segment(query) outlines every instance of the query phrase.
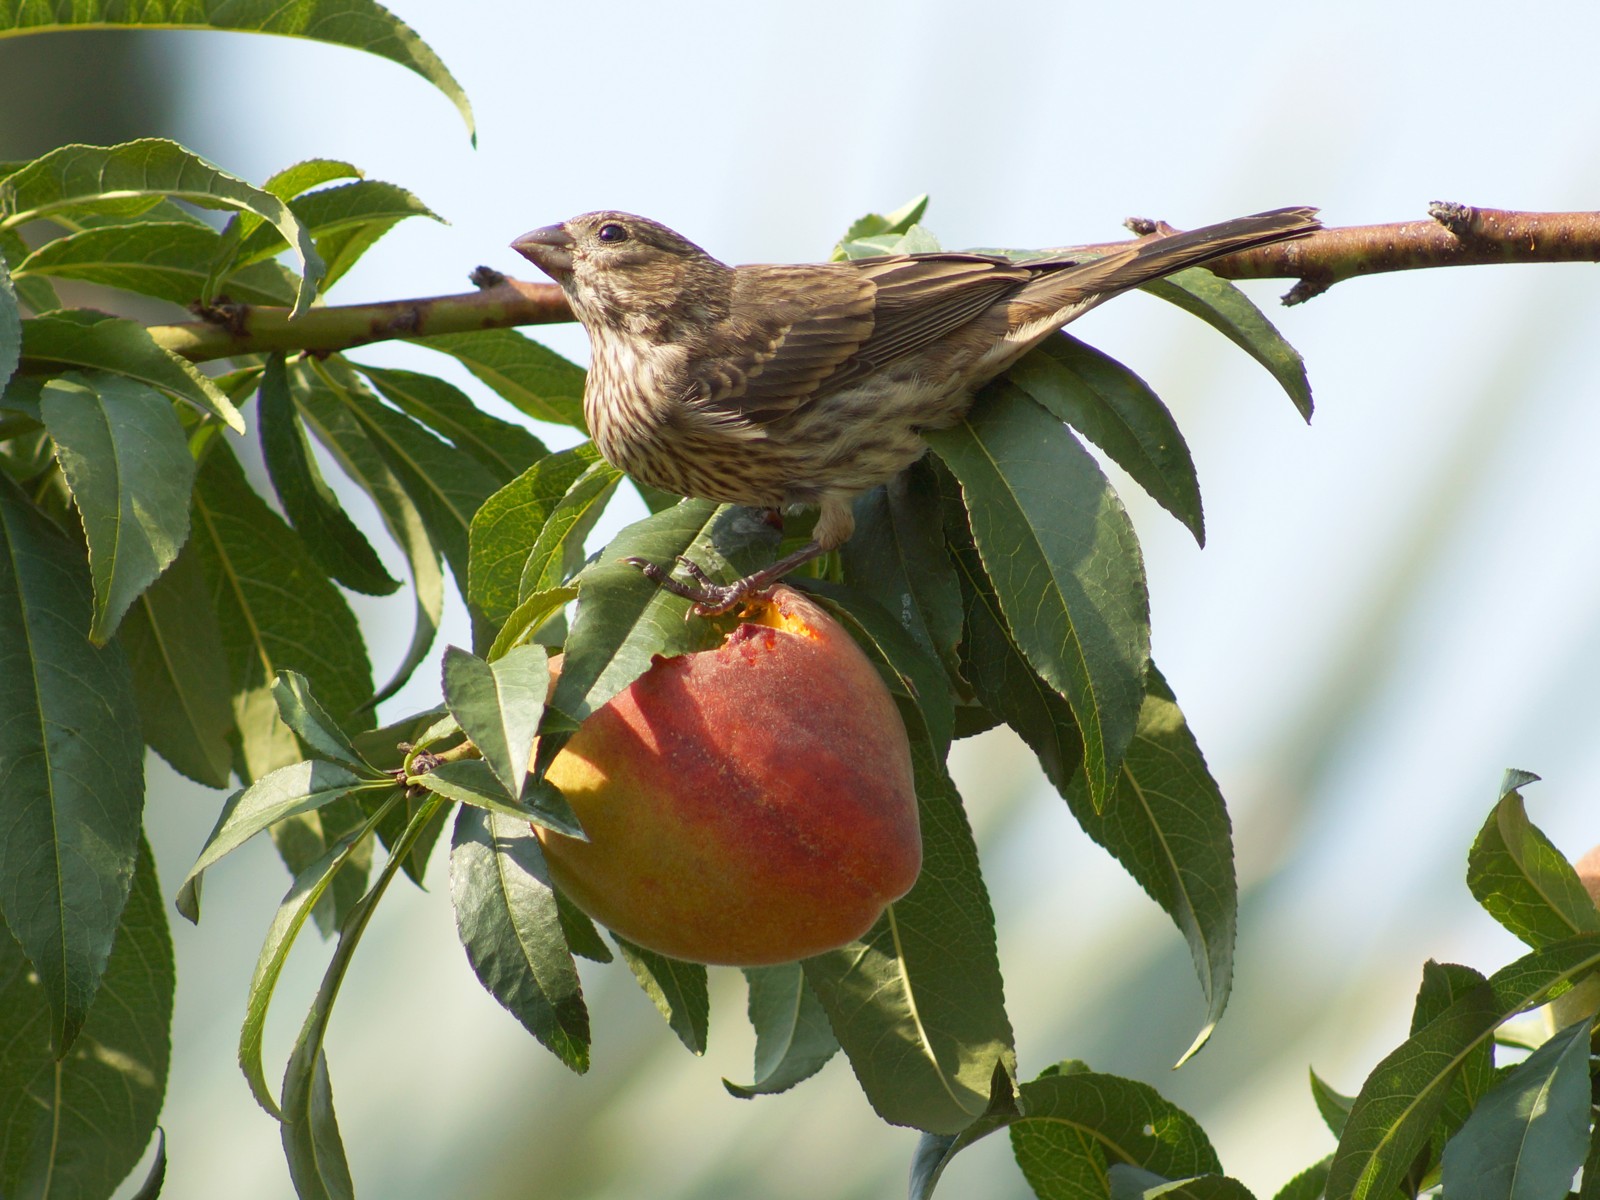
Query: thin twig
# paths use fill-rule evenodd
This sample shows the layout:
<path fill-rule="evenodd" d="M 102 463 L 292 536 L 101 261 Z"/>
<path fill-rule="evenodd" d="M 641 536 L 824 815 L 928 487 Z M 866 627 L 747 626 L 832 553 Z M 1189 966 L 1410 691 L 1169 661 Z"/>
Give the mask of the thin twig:
<path fill-rule="evenodd" d="M 1285 304 L 1299 304 L 1352 277 L 1403 270 L 1503 263 L 1600 262 L 1600 212 L 1535 213 L 1482 208 L 1437 201 L 1429 206 L 1430 220 L 1326 229 L 1302 238 L 1213 260 L 1207 267 L 1228 279 L 1290 278 L 1298 281 L 1284 297 Z M 222 305 L 207 311 L 199 321 L 154 327 L 149 331 L 159 344 L 196 362 L 246 353 L 283 350 L 329 353 L 377 341 L 474 330 L 569 322 L 574 318 L 559 288 L 552 284 L 522 282 L 481 267 L 473 276 L 481 289 L 474 293 L 362 305 L 317 307 L 291 323 L 286 308 Z M 1139 234 L 1173 231 L 1166 223 L 1135 219 L 1128 226 Z M 1097 243 L 1070 249 L 1087 253 L 1102 252 L 1125 243 Z"/>

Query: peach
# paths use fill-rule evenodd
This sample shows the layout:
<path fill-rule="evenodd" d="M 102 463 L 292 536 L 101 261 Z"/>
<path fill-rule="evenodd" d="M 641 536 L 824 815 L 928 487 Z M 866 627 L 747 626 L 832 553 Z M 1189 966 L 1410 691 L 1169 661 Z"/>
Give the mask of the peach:
<path fill-rule="evenodd" d="M 590 837 L 588 843 L 536 827 L 554 882 L 594 919 L 635 944 L 684 960 L 746 966 L 795 960 L 840 946 L 863 934 L 914 883 L 921 865 L 921 841 L 907 736 L 893 700 L 863 651 L 815 601 L 781 584 L 749 605 L 736 629 L 714 650 L 655 660 L 644 675 L 588 718 L 552 763 L 547 777 L 563 791 Z"/>
<path fill-rule="evenodd" d="M 1586 1016 L 1592 1017 L 1600 1012 L 1600 974 L 1578 981 L 1572 988 L 1552 1003 L 1552 1022 L 1556 1029 L 1565 1028 Z M 1600 907 L 1600 845 L 1596 845 L 1576 861 L 1574 866 L 1591 899 Z"/>

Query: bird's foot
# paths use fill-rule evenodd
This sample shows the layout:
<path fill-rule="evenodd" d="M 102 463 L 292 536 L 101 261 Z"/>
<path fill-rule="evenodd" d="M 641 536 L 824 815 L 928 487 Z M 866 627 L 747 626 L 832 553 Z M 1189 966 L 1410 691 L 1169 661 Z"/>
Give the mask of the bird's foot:
<path fill-rule="evenodd" d="M 664 567 L 637 556 L 623 560 L 641 571 L 646 577 L 669 593 L 694 602 L 693 614 L 707 618 L 725 613 L 768 586 L 762 571 L 728 584 L 717 584 L 693 561 L 681 555 L 677 559 L 692 582 L 675 579 Z"/>

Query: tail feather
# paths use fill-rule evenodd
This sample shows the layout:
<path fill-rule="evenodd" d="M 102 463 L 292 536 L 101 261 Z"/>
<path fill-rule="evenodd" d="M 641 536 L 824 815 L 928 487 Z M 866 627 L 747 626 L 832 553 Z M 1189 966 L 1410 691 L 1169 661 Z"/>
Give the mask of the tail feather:
<path fill-rule="evenodd" d="M 1122 292 L 1213 259 L 1309 234 L 1322 227 L 1313 207 L 1290 207 L 1238 218 L 1192 230 L 1151 238 L 1087 261 L 1064 260 L 1058 264 L 1046 259 L 1025 264 L 1040 273 L 1011 302 L 1011 328 L 1050 318 L 1058 326 Z"/>

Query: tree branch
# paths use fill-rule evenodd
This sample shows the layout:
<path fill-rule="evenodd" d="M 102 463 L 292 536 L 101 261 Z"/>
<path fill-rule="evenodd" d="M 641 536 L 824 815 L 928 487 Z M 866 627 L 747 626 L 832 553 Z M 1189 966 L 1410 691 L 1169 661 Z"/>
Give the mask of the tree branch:
<path fill-rule="evenodd" d="M 1306 237 L 1213 260 L 1207 267 L 1223 279 L 1290 278 L 1298 281 L 1284 297 L 1284 304 L 1301 304 L 1347 278 L 1402 270 L 1502 263 L 1600 262 L 1600 212 L 1534 213 L 1481 208 L 1436 201 L 1429 206 L 1430 220 L 1326 229 Z M 199 321 L 150 328 L 157 343 L 195 362 L 276 350 L 330 353 L 377 341 L 483 329 L 567 322 L 574 319 L 560 289 L 555 284 L 520 282 L 481 266 L 471 276 L 480 289 L 474 293 L 361 305 L 318 307 L 290 323 L 287 308 L 219 304 L 203 312 Z M 1175 231 L 1166 223 L 1134 218 L 1128 227 L 1140 236 Z M 1068 249 L 1095 254 L 1126 243 L 1096 243 Z"/>

